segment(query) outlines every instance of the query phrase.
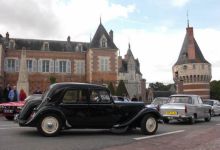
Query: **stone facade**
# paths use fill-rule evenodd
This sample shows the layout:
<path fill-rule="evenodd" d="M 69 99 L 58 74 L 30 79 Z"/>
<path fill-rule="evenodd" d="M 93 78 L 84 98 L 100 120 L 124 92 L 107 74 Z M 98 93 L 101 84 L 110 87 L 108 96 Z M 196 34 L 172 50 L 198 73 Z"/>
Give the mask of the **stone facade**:
<path fill-rule="evenodd" d="M 124 58 L 124 60 L 120 55 L 118 65 L 119 67 L 118 80 L 123 80 L 124 82 L 129 95 L 127 95 L 131 98 L 135 96 L 135 97 L 140 98 L 144 101 L 146 98 L 146 80 L 144 79 L 142 79 L 142 75 L 140 71 L 140 65 L 138 59 L 135 59 L 133 55 L 129 43 L 129 49 L 128 47 L 127 53 Z"/>
<path fill-rule="evenodd" d="M 186 34 L 181 51 L 179 57 L 177 61 L 173 67 L 173 77 L 175 82 L 177 86 L 177 93 L 195 94 L 199 95 L 204 98 L 209 98 L 210 96 L 210 88 L 209 84 L 212 76 L 211 71 L 211 65 L 204 57 L 195 39 L 194 40 L 193 28 L 191 27 L 187 27 L 186 30 Z"/>

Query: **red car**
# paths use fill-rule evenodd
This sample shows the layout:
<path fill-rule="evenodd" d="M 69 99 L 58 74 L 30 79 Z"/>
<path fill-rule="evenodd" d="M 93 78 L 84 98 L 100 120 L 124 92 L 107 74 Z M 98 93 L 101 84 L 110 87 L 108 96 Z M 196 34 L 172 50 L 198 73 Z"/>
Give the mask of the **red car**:
<path fill-rule="evenodd" d="M 8 120 L 14 120 L 15 116 L 18 114 L 19 114 L 20 111 L 24 105 L 26 101 L 28 101 L 30 99 L 37 98 L 41 97 L 41 94 L 35 94 L 28 96 L 25 100 L 25 101 L 9 102 L 4 103 L 0 103 L 0 113 L 2 113 L 4 117 Z"/>
<path fill-rule="evenodd" d="M 18 102 L 13 102 L 1 103 L 0 106 L 0 110 L 3 115 L 4 117 L 5 115 L 5 118 L 9 120 L 13 120 L 16 113 L 17 115 L 20 111 L 25 102 L 26 101 L 16 101 Z"/>

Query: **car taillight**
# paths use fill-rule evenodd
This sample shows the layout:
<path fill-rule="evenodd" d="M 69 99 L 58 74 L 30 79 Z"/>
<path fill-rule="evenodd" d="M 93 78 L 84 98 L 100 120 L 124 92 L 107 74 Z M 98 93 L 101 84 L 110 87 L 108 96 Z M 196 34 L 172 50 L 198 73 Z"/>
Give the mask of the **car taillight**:
<path fill-rule="evenodd" d="M 187 113 L 187 106 L 185 104 L 185 113 Z"/>

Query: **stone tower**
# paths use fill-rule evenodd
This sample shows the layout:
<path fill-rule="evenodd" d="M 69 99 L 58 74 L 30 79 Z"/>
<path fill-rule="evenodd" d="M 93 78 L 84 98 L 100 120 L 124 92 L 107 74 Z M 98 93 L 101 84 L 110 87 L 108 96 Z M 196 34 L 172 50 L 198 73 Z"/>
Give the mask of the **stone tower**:
<path fill-rule="evenodd" d="M 194 37 L 193 31 L 193 27 L 188 26 L 186 29 L 186 33 L 184 41 L 177 61 L 174 65 L 172 69 L 173 71 L 173 77 L 174 81 L 177 86 L 177 93 L 194 94 L 200 95 L 203 98 L 209 98 L 210 96 L 210 86 L 209 84 L 212 77 L 211 70 L 211 65 L 204 57 Z"/>
<path fill-rule="evenodd" d="M 24 48 L 22 48 L 21 55 L 20 65 L 19 74 L 17 85 L 17 89 L 19 93 L 22 88 L 28 96 L 29 94 L 29 89 L 28 74 L 27 68 L 26 57 L 26 49 Z"/>

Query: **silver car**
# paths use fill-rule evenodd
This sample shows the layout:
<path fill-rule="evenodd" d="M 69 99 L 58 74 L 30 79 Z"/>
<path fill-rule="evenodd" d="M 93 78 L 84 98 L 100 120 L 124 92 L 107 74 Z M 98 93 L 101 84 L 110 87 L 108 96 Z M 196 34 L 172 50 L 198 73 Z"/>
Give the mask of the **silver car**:
<path fill-rule="evenodd" d="M 170 98 L 170 103 L 165 104 L 160 107 L 160 112 L 163 117 L 164 122 L 168 123 L 171 120 L 185 121 L 189 121 L 192 124 L 194 124 L 196 119 L 203 119 L 206 121 L 210 121 L 211 119 L 211 106 L 203 103 L 202 99 L 197 95 L 175 94 L 177 95 L 172 95 Z"/>
<path fill-rule="evenodd" d="M 212 116 L 220 115 L 220 102 L 218 100 L 208 99 L 206 100 L 202 101 L 206 104 L 210 105 L 212 108 Z"/>

